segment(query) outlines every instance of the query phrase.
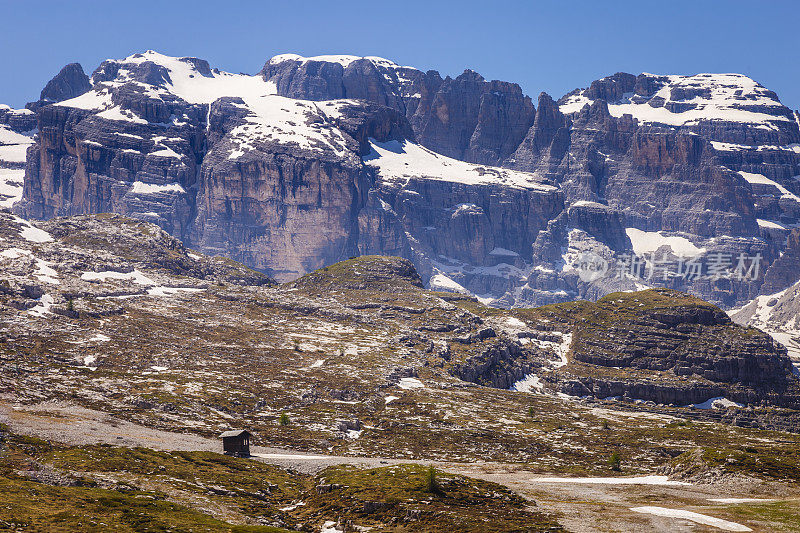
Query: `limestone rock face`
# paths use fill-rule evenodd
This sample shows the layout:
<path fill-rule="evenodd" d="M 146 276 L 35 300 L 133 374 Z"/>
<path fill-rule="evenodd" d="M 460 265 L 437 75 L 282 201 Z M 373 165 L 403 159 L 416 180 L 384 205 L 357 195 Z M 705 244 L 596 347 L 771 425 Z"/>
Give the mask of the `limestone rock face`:
<path fill-rule="evenodd" d="M 23 110 L 13 109 L 8 106 L 0 105 L 0 125 L 6 129 L 18 133 L 25 133 L 30 132 L 36 129 L 36 115 L 28 110 Z"/>
<path fill-rule="evenodd" d="M 275 84 L 278 95 L 311 100 L 328 100 L 344 98 L 365 100 L 393 108 L 406 115 L 420 143 L 443 155 L 471 162 L 496 165 L 512 154 L 534 121 L 535 110 L 530 98 L 524 95 L 517 84 L 497 81 L 488 82 L 476 72 L 468 70 L 454 79 L 448 77 L 443 80 L 435 70 L 425 73 L 409 67 L 401 67 L 383 58 L 344 56 L 324 56 L 305 58 L 289 53 L 271 59 L 260 72 L 265 80 Z"/>
<path fill-rule="evenodd" d="M 497 164 L 513 153 L 534 121 L 535 110 L 530 98 L 524 95 L 518 85 L 499 81 L 486 82 L 480 75 L 472 71 L 466 71 L 455 79 L 445 78 L 432 101 L 429 109 L 418 107 L 412 120 L 419 142 L 437 152 L 457 159 L 484 164 Z"/>
<path fill-rule="evenodd" d="M 671 370 L 678 375 L 697 375 L 714 381 L 727 382 L 765 384 L 785 379 L 792 371 L 786 358 L 782 364 L 775 364 L 781 356 L 781 350 L 775 348 L 775 343 L 766 334 L 737 338 L 716 338 L 723 326 L 730 324 L 730 320 L 725 313 L 717 309 L 707 309 L 695 307 L 679 307 L 668 310 L 659 310 L 643 314 L 635 320 L 637 331 L 635 342 L 631 343 L 627 332 L 620 336 L 624 328 L 610 332 L 601 338 L 593 336 L 584 339 L 582 332 L 574 351 L 575 359 L 582 362 L 611 367 L 632 367 L 650 370 Z M 769 369 L 782 369 L 779 375 L 765 373 Z M 708 357 L 697 359 L 698 353 L 703 353 Z"/>
<path fill-rule="evenodd" d="M 798 264 L 800 264 L 800 229 L 793 229 L 786 239 L 786 247 L 784 253 L 773 262 L 765 273 L 764 278 L 764 284 L 761 292 L 764 294 L 771 294 L 787 288 L 797 281 L 798 273 Z M 781 231 L 780 237 L 784 237 Z"/>
<path fill-rule="evenodd" d="M 354 224 L 371 180 L 352 153 L 350 158 L 320 158 L 302 155 L 279 145 L 256 145 L 247 157 L 233 160 L 228 157 L 233 149 L 227 138 L 211 146 L 203 161 L 196 201 L 197 213 L 187 238 L 203 250 L 229 256 L 259 269 L 271 272 L 277 279 L 286 280 L 349 256 L 358 255 Z M 211 115 L 218 111 L 216 106 Z"/>
<path fill-rule="evenodd" d="M 391 254 L 411 259 L 430 287 L 473 293 L 502 306 L 528 306 L 580 298 L 596 299 L 611 291 L 657 286 L 689 291 L 727 308 L 744 304 L 764 290 L 778 291 L 797 281 L 797 258 L 789 234 L 800 221 L 800 136 L 797 115 L 782 105 L 774 93 L 742 75 L 705 74 L 680 76 L 617 73 L 555 100 L 542 92 L 536 106 L 514 82 L 488 81 L 470 69 L 453 79 L 375 57 L 279 55 L 269 60 L 256 76 L 225 74 L 198 58 L 172 58 L 150 51 L 99 65 L 89 82 L 79 65 L 68 65 L 47 87 L 35 107 L 39 140 L 28 150 L 23 199 L 14 207 L 19 214 L 40 218 L 111 210 L 155 223 L 192 246 L 233 257 L 284 280 L 355 254 Z M 677 274 L 657 276 L 641 271 L 619 276 L 617 267 L 631 255 L 650 266 L 655 258 L 680 266 L 690 260 L 702 263 L 726 255 L 732 273 L 738 257 L 757 258 L 758 267 L 748 279 L 709 275 L 706 266 L 697 279 Z M 608 265 L 606 276 L 587 276 L 579 271 L 587 256 Z M 23 129 L 33 118 L 0 110 L 0 120 Z"/>
<path fill-rule="evenodd" d="M 545 176 L 562 187 L 568 204 L 590 201 L 606 205 L 622 213 L 624 230 L 640 237 L 632 246 L 637 255 L 659 251 L 658 241 L 671 236 L 684 236 L 706 251 L 697 255 L 704 262 L 710 254 L 759 255 L 765 268 L 786 250 L 788 230 L 797 220 L 796 209 L 800 206 L 797 181 L 792 178 L 800 168 L 794 139 L 800 134 L 794 114 L 779 102 L 775 94 L 741 75 L 658 76 L 618 74 L 593 82 L 588 89 L 576 90 L 559 100 L 556 114 L 546 98 L 540 98 L 535 127 L 505 164 Z M 558 246 L 569 249 L 571 230 L 585 230 L 562 217 L 538 239 L 537 250 L 545 260 L 542 271 L 532 272 L 515 303 L 551 301 L 545 293 L 561 293 L 563 298 L 584 297 L 602 287 L 601 292 L 611 289 L 612 279 L 598 279 L 590 286 L 576 285 L 572 271 L 559 266 L 559 255 L 546 252 Z M 756 279 L 744 284 L 734 280 L 660 280 L 659 285 L 693 292 L 722 305 L 732 306 L 754 296 L 765 277 L 763 267 Z M 609 256 L 601 245 L 592 252 L 616 261 L 625 248 L 614 245 Z M 590 231 L 601 244 L 610 239 Z M 564 142 L 558 132 L 568 128 Z M 552 139 L 548 147 L 538 139 Z M 797 265 L 791 258 L 783 262 Z M 778 266 L 771 277 L 777 279 Z"/>
<path fill-rule="evenodd" d="M 9 208 L 19 201 L 22 195 L 24 178 L 24 172 L 27 150 L 33 144 L 36 131 L 36 115 L 28 109 L 13 109 L 5 105 L 0 105 L 0 207 Z"/>
<path fill-rule="evenodd" d="M 136 104 L 124 94 L 119 97 L 119 119 L 107 119 L 89 110 L 56 105 L 45 106 L 38 113 L 39 140 L 28 156 L 26 188 L 23 201 L 16 207 L 21 213 L 38 218 L 88 213 L 116 212 L 158 223 L 173 235 L 180 236 L 188 221 L 190 201 L 187 189 L 193 188 L 196 177 L 197 155 L 202 140 L 198 134 L 198 127 L 188 122 L 172 128 L 168 137 L 163 135 L 164 128 L 146 122 L 128 121 L 127 116 L 137 116 L 129 109 Z M 201 114 L 197 108 L 186 107 L 183 114 L 198 119 Z"/>
<path fill-rule="evenodd" d="M 340 63 L 290 60 L 294 70 L 287 74 L 285 61 L 264 68 L 277 80 L 219 72 L 196 58 L 170 58 L 151 51 L 120 60 L 105 62 L 94 72 L 92 89 L 78 98 L 42 107 L 38 113 L 40 139 L 29 155 L 25 198 L 15 207 L 19 213 L 37 218 L 112 211 L 153 222 L 187 243 L 209 253 L 227 255 L 285 281 L 350 256 L 368 253 L 394 254 L 410 258 L 431 277 L 435 270 L 434 261 L 440 254 L 466 265 L 497 266 L 495 250 L 531 262 L 529 242 L 563 206 L 555 187 L 540 185 L 532 176 L 443 158 L 418 146 L 410 122 L 394 102 L 376 97 L 377 86 L 367 81 L 394 68 L 372 59 L 354 60 L 344 68 Z M 363 77 L 361 88 L 372 100 L 299 101 L 274 94 L 276 87 L 307 97 L 320 97 L 320 79 L 331 80 L 332 73 L 341 74 L 344 88 Z M 375 145 L 401 142 L 429 157 L 429 166 L 420 167 L 410 154 L 376 153 Z M 379 173 L 382 159 L 391 159 L 408 173 L 409 180 Z M 482 276 L 495 290 L 512 288 L 507 279 Z M 416 206 L 405 199 L 418 196 L 425 200 Z M 473 180 L 462 180 L 461 171 Z"/>
<path fill-rule="evenodd" d="M 421 72 L 411 67 L 402 67 L 386 59 L 375 57 L 337 56 L 322 56 L 307 58 L 293 54 L 282 54 L 271 59 L 265 64 L 259 75 L 265 80 L 274 84 L 278 95 L 300 99 L 319 101 L 340 99 L 344 98 L 365 100 L 399 110 L 405 114 L 407 100 L 414 98 L 411 88 L 414 81 L 423 76 Z"/>

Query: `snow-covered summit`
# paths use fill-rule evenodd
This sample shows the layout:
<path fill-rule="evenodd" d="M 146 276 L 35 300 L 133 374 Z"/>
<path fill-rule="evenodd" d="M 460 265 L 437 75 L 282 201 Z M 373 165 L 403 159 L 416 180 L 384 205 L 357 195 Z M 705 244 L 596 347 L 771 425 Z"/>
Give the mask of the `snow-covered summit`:
<path fill-rule="evenodd" d="M 628 113 L 643 123 L 658 123 L 676 126 L 689 125 L 708 120 L 719 120 L 731 122 L 754 123 L 766 128 L 774 128 L 776 122 L 792 122 L 792 112 L 781 103 L 776 94 L 745 75 L 732 73 L 719 74 L 705 73 L 687 76 L 683 75 L 657 75 L 644 73 L 636 77 L 628 74 L 618 74 L 598 80 L 586 89 L 574 91 L 560 100 L 560 111 L 565 114 L 576 113 L 599 98 L 606 99 L 611 115 L 618 117 Z"/>
<path fill-rule="evenodd" d="M 210 68 L 206 61 L 195 58 L 169 56 L 150 50 L 143 53 L 137 53 L 120 60 L 106 60 L 93 75 L 94 85 L 93 90 L 75 99 L 65 101 L 56 105 L 89 109 L 96 109 L 108 99 L 101 96 L 112 88 L 128 83 L 136 84 L 142 86 L 150 97 L 160 99 L 168 93 L 175 95 L 189 103 L 198 104 L 208 104 L 219 98 L 227 96 L 238 96 L 244 98 L 255 98 L 275 94 L 274 86 L 256 75 L 234 74 Z M 151 64 L 161 68 L 154 70 L 141 68 L 146 64 Z"/>
<path fill-rule="evenodd" d="M 381 66 L 389 68 L 399 68 L 400 66 L 392 61 L 381 57 L 373 56 L 339 55 L 323 55 L 307 57 L 292 53 L 287 53 L 274 56 L 268 62 L 269 65 L 275 65 L 287 61 L 294 61 L 302 63 L 306 63 L 311 61 L 337 63 L 345 67 L 358 60 L 364 59 L 368 60 L 377 66 Z M 411 67 L 401 67 L 404 68 L 413 68 Z"/>
<path fill-rule="evenodd" d="M 245 111 L 245 123 L 231 132 L 231 138 L 240 147 L 232 152 L 232 157 L 238 157 L 251 150 L 257 142 L 271 141 L 294 144 L 305 149 L 331 149 L 341 154 L 346 141 L 337 129 L 320 127 L 326 118 L 313 103 L 277 96 L 274 84 L 257 75 L 234 74 L 210 68 L 203 59 L 169 56 L 150 50 L 145 52 L 134 54 L 120 60 L 108 60 L 95 72 L 93 88 L 79 97 L 61 102 L 55 105 L 94 111 L 101 118 L 145 125 L 149 121 L 138 111 L 141 106 L 121 103 L 117 94 L 123 86 L 131 85 L 141 92 L 141 98 L 158 102 L 172 102 L 176 97 L 189 104 L 210 104 L 223 97 L 240 98 L 244 104 L 234 104 Z M 173 124 L 180 124 L 186 117 L 173 116 Z"/>

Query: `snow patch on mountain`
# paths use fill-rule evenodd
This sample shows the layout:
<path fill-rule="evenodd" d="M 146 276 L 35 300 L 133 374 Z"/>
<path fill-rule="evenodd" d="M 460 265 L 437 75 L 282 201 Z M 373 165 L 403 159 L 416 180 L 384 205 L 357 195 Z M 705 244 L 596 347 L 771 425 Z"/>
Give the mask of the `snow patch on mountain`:
<path fill-rule="evenodd" d="M 742 532 L 750 532 L 752 529 L 741 524 L 694 512 L 680 509 L 673 509 L 655 506 L 642 506 L 640 507 L 632 507 L 631 510 L 638 513 L 650 514 L 661 517 L 681 519 L 690 521 L 698 524 L 711 526 L 725 531 Z"/>
<path fill-rule="evenodd" d="M 251 98 L 257 98 L 275 93 L 274 85 L 265 81 L 259 76 L 243 74 L 234 74 L 212 69 L 209 75 L 198 70 L 193 58 L 182 58 L 169 56 L 150 50 L 143 53 L 134 54 L 118 62 L 124 66 L 120 70 L 118 76 L 124 81 L 127 71 L 124 65 L 137 65 L 146 62 L 151 62 L 168 69 L 170 81 L 164 86 L 171 93 L 190 103 L 201 104 L 208 104 L 222 97 L 229 96 L 238 96 L 246 99 Z"/>
<path fill-rule="evenodd" d="M 758 296 L 745 305 L 728 311 L 733 321 L 740 324 L 756 327 L 766 332 L 778 342 L 785 346 L 796 367 L 800 370 L 800 282 L 790 287 L 772 294 Z"/>
<path fill-rule="evenodd" d="M 25 169 L 8 169 L 0 168 L 0 207 L 5 208 L 10 208 L 21 199 L 23 191 Z"/>
<path fill-rule="evenodd" d="M 30 314 L 39 317 L 43 317 L 51 312 L 50 310 L 55 300 L 50 294 L 45 294 L 39 298 L 37 305 L 27 311 Z"/>
<path fill-rule="evenodd" d="M 27 149 L 33 144 L 35 131 L 23 132 L 14 131 L 7 124 L 0 124 L 0 208 L 9 208 L 22 198 L 26 157 Z M 15 114 L 30 114 L 29 110 L 13 110 L 8 106 L 2 106 L 2 110 L 9 110 Z"/>
<path fill-rule="evenodd" d="M 245 117 L 246 123 L 238 126 L 230 132 L 229 137 L 238 147 L 228 155 L 228 159 L 235 159 L 256 148 L 257 143 L 274 141 L 283 144 L 293 144 L 308 151 L 331 150 L 339 156 L 347 155 L 347 141 L 342 131 L 329 125 L 324 115 L 314 103 L 277 96 L 263 96 L 256 98 L 243 98 L 250 114 Z"/>
<path fill-rule="evenodd" d="M 53 237 L 47 232 L 39 228 L 38 228 L 28 221 L 17 216 L 13 216 L 13 220 L 21 226 L 19 233 L 22 238 L 30 242 L 37 243 L 53 242 Z"/>
<path fill-rule="evenodd" d="M 437 273 L 430 278 L 429 283 L 429 287 L 431 290 L 469 294 L 469 291 L 443 273 Z"/>
<path fill-rule="evenodd" d="M 135 194 L 150 194 L 174 192 L 181 193 L 186 193 L 185 189 L 178 183 L 162 184 L 150 184 L 139 181 L 137 181 L 132 184 L 131 192 Z"/>
<path fill-rule="evenodd" d="M 401 141 L 394 140 L 382 143 L 370 138 L 371 152 L 363 158 L 365 163 L 376 168 L 383 180 L 390 181 L 407 181 L 414 178 L 448 181 L 472 185 L 504 185 L 510 187 L 530 189 L 542 191 L 553 191 L 555 187 L 541 183 L 533 174 L 496 167 L 485 166 L 468 163 L 441 155 L 407 140 Z"/>
<path fill-rule="evenodd" d="M 85 281 L 95 281 L 104 282 L 109 279 L 122 280 L 130 280 L 137 284 L 148 285 L 155 285 L 156 283 L 138 270 L 134 270 L 131 272 L 126 273 L 114 271 L 88 272 L 84 272 L 79 278 Z"/>
<path fill-rule="evenodd" d="M 780 192 L 782 198 L 787 198 L 800 203 L 800 197 L 797 196 L 780 184 L 768 178 L 762 174 L 740 171 L 739 174 L 749 183 L 759 185 L 765 185 L 772 186 Z"/>
<path fill-rule="evenodd" d="M 695 245 L 685 237 L 664 235 L 664 232 L 649 232 L 633 228 L 626 228 L 626 233 L 630 239 L 633 247 L 634 252 L 637 256 L 641 256 L 655 252 L 663 246 L 669 247 L 676 256 L 695 257 L 703 254 L 706 250 Z"/>

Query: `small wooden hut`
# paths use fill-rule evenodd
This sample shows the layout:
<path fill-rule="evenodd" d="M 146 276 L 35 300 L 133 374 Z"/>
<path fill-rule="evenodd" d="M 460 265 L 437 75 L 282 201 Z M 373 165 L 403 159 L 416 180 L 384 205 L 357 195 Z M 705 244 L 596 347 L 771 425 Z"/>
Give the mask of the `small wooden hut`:
<path fill-rule="evenodd" d="M 225 454 L 240 457 L 250 457 L 250 449 L 249 449 L 251 433 L 246 430 L 233 430 L 224 432 L 220 436 L 223 442 L 223 449 Z"/>

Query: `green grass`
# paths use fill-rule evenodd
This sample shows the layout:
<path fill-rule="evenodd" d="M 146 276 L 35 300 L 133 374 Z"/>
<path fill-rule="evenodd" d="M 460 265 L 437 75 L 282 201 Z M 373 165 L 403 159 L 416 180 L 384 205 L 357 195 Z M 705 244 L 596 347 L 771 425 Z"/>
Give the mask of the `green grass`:
<path fill-rule="evenodd" d="M 363 470 L 350 466 L 339 466 L 328 468 L 316 477 L 318 484 L 326 487 L 325 491 L 310 497 L 303 512 L 304 516 L 318 516 L 320 511 L 327 516 L 344 516 L 361 525 L 370 525 L 389 522 L 392 517 L 401 517 L 391 531 L 415 531 L 438 532 L 465 531 L 498 532 L 533 531 L 562 531 L 553 517 L 527 510 L 527 502 L 503 486 L 488 482 L 436 471 L 433 480 L 439 490 L 431 491 L 431 468 L 420 465 L 399 465 Z"/>
<path fill-rule="evenodd" d="M 288 530 L 270 527 L 236 525 L 210 515 L 206 509 L 192 509 L 186 502 L 199 501 L 220 508 L 244 522 L 283 516 L 278 508 L 298 498 L 308 488 L 309 478 L 292 474 L 273 465 L 207 452 L 161 452 L 143 448 L 128 448 L 103 445 L 79 447 L 54 445 L 34 437 L 6 434 L 3 452 L 0 456 L 0 528 L 4 523 L 29 530 L 54 531 L 231 531 L 275 532 Z M 19 473 L 37 471 L 47 464 L 61 474 L 64 486 L 55 486 L 32 481 Z"/>
<path fill-rule="evenodd" d="M 694 449 L 683 454 L 673 461 L 673 465 L 685 472 L 690 474 L 710 469 L 719 469 L 728 473 L 741 474 L 760 477 L 765 479 L 800 483 L 800 448 L 796 445 L 777 445 L 765 446 L 749 445 L 736 447 L 730 446 L 714 448 L 707 447 Z"/>
<path fill-rule="evenodd" d="M 781 532 L 793 532 L 800 531 L 800 501 L 784 501 L 738 504 L 726 506 L 726 511 L 732 514 L 735 520 L 744 520 L 751 521 L 756 524 L 763 524 L 762 531 Z"/>
<path fill-rule="evenodd" d="M 362 256 L 335 263 L 311 272 L 286 285 L 309 291 L 315 294 L 322 294 L 332 289 L 365 290 L 373 292 L 422 289 L 422 282 L 412 265 L 407 260 L 396 257 L 380 256 Z"/>
<path fill-rule="evenodd" d="M 248 522 L 273 522 L 277 519 L 290 528 L 305 525 L 317 529 L 326 520 L 340 518 L 358 524 L 400 531 L 559 531 L 559 526 L 552 517 L 527 510 L 527 502 L 503 486 L 417 465 L 364 469 L 348 466 L 331 467 L 316 476 L 294 473 L 258 461 L 235 458 L 208 452 L 162 452 L 144 448 L 127 448 L 104 445 L 75 447 L 52 444 L 31 436 L 9 435 L 0 427 L 4 439 L 0 465 L 0 527 L 39 531 L 131 531 L 144 532 L 189 531 L 276 532 L 288 530 L 258 525 L 242 525 Z M 59 472 L 60 484 L 39 483 L 19 473 L 40 471 L 46 464 L 49 472 Z M 279 511 L 298 501 L 306 502 L 291 511 Z"/>
<path fill-rule="evenodd" d="M 189 508 L 166 501 L 158 493 L 136 490 L 125 492 L 95 488 L 50 486 L 10 476 L 0 476 L 0 528 L 31 531 L 66 532 L 101 531 L 130 532 L 215 532 L 219 531 L 265 533 L 278 533 L 290 530 L 264 526 L 246 526 L 230 524 Z"/>

